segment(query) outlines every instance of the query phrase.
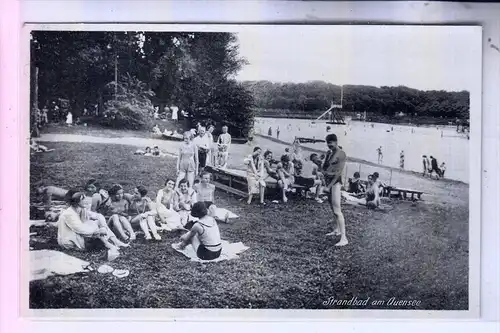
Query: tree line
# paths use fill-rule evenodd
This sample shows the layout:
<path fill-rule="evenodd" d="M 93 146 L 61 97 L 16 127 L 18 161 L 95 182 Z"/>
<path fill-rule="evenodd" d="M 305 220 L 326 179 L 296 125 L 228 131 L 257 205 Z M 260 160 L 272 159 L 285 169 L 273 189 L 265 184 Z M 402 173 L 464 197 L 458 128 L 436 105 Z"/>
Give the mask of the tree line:
<path fill-rule="evenodd" d="M 401 113 L 417 117 L 427 117 L 451 119 L 469 119 L 469 91 L 456 92 L 440 91 L 425 91 L 409 88 L 404 86 L 390 87 L 384 86 L 380 87 L 356 85 L 343 85 L 343 112 L 364 114 L 366 110 L 367 117 L 374 116 L 393 117 Z M 295 114 L 302 112 L 305 116 L 327 110 L 332 103 L 341 104 L 341 87 L 321 81 L 313 81 L 305 83 L 275 83 L 268 81 L 246 81 L 242 83 L 252 94 L 256 108 L 263 110 L 289 110 Z"/>
<path fill-rule="evenodd" d="M 172 32 L 105 32 L 33 31 L 31 40 L 32 70 L 38 67 L 38 78 L 32 77 L 38 87 L 36 99 L 38 109 L 48 106 L 59 99 L 67 100 L 71 111 L 75 117 L 84 116 L 85 110 L 96 120 L 109 126 L 140 129 L 151 125 L 154 106 L 164 107 L 174 105 L 187 112 L 192 123 L 209 119 L 217 126 L 225 124 L 243 136 L 247 134 L 253 122 L 252 97 L 248 90 L 233 78 L 246 62 L 239 54 L 236 35 L 229 33 Z"/>

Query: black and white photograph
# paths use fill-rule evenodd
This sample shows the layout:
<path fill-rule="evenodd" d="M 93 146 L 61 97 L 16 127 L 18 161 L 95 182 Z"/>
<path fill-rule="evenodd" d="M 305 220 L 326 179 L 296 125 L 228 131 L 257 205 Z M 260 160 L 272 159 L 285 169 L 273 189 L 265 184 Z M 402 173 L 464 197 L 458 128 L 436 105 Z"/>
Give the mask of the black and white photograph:
<path fill-rule="evenodd" d="M 29 43 L 29 147 L 29 251 L 26 270 L 30 309 L 172 309 L 345 310 L 388 310 L 462 312 L 478 311 L 478 247 L 479 217 L 471 215 L 473 195 L 469 188 L 481 175 L 473 156 L 478 157 L 481 128 L 475 122 L 481 111 L 470 102 L 481 96 L 481 26 L 355 25 L 155 25 L 96 30 L 91 24 L 67 30 L 54 26 L 30 28 Z"/>

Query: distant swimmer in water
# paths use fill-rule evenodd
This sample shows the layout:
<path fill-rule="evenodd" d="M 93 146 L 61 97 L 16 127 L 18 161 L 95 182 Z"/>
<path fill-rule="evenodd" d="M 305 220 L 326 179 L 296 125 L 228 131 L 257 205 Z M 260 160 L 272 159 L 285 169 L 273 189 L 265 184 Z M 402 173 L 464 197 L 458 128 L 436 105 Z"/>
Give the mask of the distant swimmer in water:
<path fill-rule="evenodd" d="M 329 133 L 330 133 L 331 129 L 331 127 L 329 126 L 326 127 L 326 132 Z"/>
<path fill-rule="evenodd" d="M 404 169 L 405 155 L 403 150 L 401 150 L 400 155 L 400 168 L 403 169 Z"/>
<path fill-rule="evenodd" d="M 381 164 L 383 162 L 383 158 L 382 147 L 381 145 L 378 149 L 377 147 L 378 160 L 378 164 Z"/>

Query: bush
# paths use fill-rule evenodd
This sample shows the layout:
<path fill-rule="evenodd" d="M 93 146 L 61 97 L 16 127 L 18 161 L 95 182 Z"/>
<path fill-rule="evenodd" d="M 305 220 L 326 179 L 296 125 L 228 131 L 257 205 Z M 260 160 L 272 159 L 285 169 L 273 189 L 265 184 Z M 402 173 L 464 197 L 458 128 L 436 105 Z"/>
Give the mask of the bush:
<path fill-rule="evenodd" d="M 151 129 L 154 124 L 153 113 L 154 115 L 154 108 L 150 98 L 155 95 L 152 91 L 148 90 L 144 83 L 128 75 L 118 83 L 116 98 L 105 103 L 105 110 L 101 119 L 103 125 L 115 128 L 140 130 L 138 129 Z M 108 85 L 108 89 L 114 89 L 116 83 L 112 82 Z"/>

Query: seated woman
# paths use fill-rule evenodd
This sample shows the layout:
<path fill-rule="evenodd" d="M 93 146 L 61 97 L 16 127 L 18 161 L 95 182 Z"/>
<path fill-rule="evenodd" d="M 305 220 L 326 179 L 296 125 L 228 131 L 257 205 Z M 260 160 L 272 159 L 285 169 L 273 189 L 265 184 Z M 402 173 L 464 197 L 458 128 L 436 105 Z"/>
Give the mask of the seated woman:
<path fill-rule="evenodd" d="M 179 187 L 176 191 L 175 197 L 174 208 L 179 214 L 181 219 L 181 224 L 185 227 L 189 227 L 188 222 L 191 209 L 192 205 L 197 202 L 197 194 L 193 189 L 189 187 L 187 179 L 182 179 L 179 183 Z"/>
<path fill-rule="evenodd" d="M 118 240 L 111 230 L 107 227 L 106 223 L 102 224 L 100 220 L 84 220 L 88 216 L 85 212 L 84 200 L 86 195 L 76 190 L 68 190 L 66 197 L 69 207 L 60 214 L 58 221 L 58 235 L 57 240 L 59 245 L 66 249 L 86 250 L 86 239 L 96 238 L 100 239 L 105 246 L 111 250 L 116 251 L 121 247 L 127 247 L 128 245 Z"/>
<path fill-rule="evenodd" d="M 282 191 L 282 199 L 285 204 L 288 200 L 286 194 L 286 192 L 290 191 L 293 184 L 295 180 L 294 177 L 294 165 L 290 160 L 289 156 L 285 154 L 281 158 L 281 163 L 278 164 L 277 172 L 279 177 L 278 184 Z"/>
<path fill-rule="evenodd" d="M 260 147 L 255 147 L 253 151 L 252 155 L 248 156 L 244 161 L 247 167 L 247 175 L 248 193 L 248 197 L 247 204 L 251 204 L 253 195 L 258 194 L 260 195 L 260 204 L 265 205 L 264 199 L 265 195 L 266 184 L 264 180 L 264 166 L 263 159 L 261 156 L 262 151 Z"/>
<path fill-rule="evenodd" d="M 128 213 L 130 205 L 130 202 L 124 198 L 124 191 L 121 185 L 117 184 L 114 184 L 109 191 L 110 199 L 110 203 L 107 209 L 108 211 L 109 221 L 121 237 L 122 239 L 131 241 L 136 239 L 136 235 L 132 227 Z"/>
<path fill-rule="evenodd" d="M 300 176 L 296 176 L 295 179 L 296 184 L 306 187 L 307 191 L 312 188 L 315 188 L 315 195 L 314 199 L 320 203 L 324 202 L 319 198 L 321 192 L 322 186 L 322 182 L 317 174 L 318 166 L 313 162 L 314 154 L 311 154 L 310 159 L 303 162 Z"/>
<path fill-rule="evenodd" d="M 215 185 L 210 183 L 211 178 L 211 174 L 207 172 L 203 172 L 201 176 L 201 182 L 197 183 L 193 187 L 197 195 L 198 202 L 204 202 L 206 207 L 208 211 L 208 215 L 218 220 L 216 216 L 216 211 L 217 207 L 214 203 Z M 223 221 L 220 221 L 227 223 L 229 216 L 229 212 L 227 212 L 225 217 Z"/>
<path fill-rule="evenodd" d="M 132 195 L 130 194 L 125 194 L 124 197 L 130 202 L 128 215 L 132 217 L 130 221 L 131 224 L 139 223 L 141 229 L 144 233 L 146 240 L 151 240 L 151 233 L 155 240 L 162 240 L 158 232 L 155 220 L 157 213 L 151 199 L 147 196 L 148 190 L 143 186 L 137 186 L 134 190 Z"/>
<path fill-rule="evenodd" d="M 166 179 L 164 188 L 159 190 L 157 194 L 156 201 L 156 209 L 162 225 L 162 229 L 168 231 L 177 229 L 182 228 L 180 215 L 174 210 L 175 200 L 176 193 L 174 188 L 175 186 L 175 180 L 168 178 Z"/>
<path fill-rule="evenodd" d="M 174 244 L 174 248 L 182 250 L 189 244 L 191 244 L 198 257 L 203 260 L 213 260 L 219 257 L 222 251 L 222 247 L 219 228 L 214 218 L 208 215 L 208 211 L 203 202 L 197 202 L 192 206 L 191 214 L 198 219 L 189 231 L 181 237 L 181 242 L 177 244 Z"/>
<path fill-rule="evenodd" d="M 366 206 L 369 208 L 373 208 L 373 209 L 379 206 L 380 204 L 380 189 L 375 177 L 373 175 L 369 175 L 368 178 L 368 184 L 366 192 Z"/>
<path fill-rule="evenodd" d="M 365 192 L 365 189 L 363 184 L 361 183 L 360 176 L 359 172 L 355 172 L 352 179 L 350 178 L 348 182 L 349 182 L 348 187 L 349 185 L 348 190 L 347 192 L 355 194 L 360 194 Z"/>
<path fill-rule="evenodd" d="M 154 133 L 152 134 L 158 135 L 162 135 L 162 133 L 157 124 L 153 127 L 152 132 Z"/>

